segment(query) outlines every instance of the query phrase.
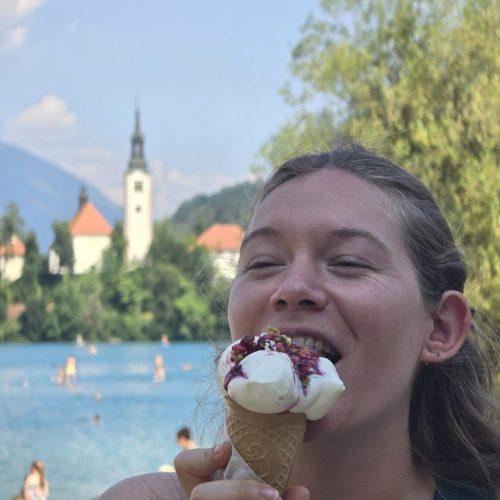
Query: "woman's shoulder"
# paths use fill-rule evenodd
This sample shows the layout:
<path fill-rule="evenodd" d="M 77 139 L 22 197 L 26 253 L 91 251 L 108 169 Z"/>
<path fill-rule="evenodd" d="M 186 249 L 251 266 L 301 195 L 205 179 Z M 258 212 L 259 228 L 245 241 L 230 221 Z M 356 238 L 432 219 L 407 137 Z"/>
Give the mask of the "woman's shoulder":
<path fill-rule="evenodd" d="M 156 472 L 137 476 L 125 479 L 112 486 L 99 497 L 99 500 L 158 500 L 164 498 L 171 500 L 185 500 L 187 499 L 177 478 L 176 473 Z"/>

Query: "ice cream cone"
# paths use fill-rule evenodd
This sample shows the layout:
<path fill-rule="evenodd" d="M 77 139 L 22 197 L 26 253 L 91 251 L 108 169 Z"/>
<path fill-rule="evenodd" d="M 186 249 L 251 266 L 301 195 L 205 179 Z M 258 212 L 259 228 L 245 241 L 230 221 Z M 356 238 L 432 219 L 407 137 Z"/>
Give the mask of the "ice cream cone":
<path fill-rule="evenodd" d="M 226 424 L 227 432 L 234 447 L 250 467 L 262 480 L 276 489 L 283 495 L 288 483 L 295 459 L 302 442 L 306 424 L 306 416 L 302 413 L 295 413 L 289 412 L 277 414 L 265 414 L 249 411 L 227 397 L 226 402 Z"/>

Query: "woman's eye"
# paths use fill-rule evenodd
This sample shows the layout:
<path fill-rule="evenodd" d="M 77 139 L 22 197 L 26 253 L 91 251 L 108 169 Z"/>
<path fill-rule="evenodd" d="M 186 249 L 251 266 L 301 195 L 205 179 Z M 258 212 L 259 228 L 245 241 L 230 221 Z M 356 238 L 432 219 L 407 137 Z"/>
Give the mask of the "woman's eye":
<path fill-rule="evenodd" d="M 277 265 L 277 264 L 271 261 L 258 261 L 250 263 L 247 267 L 248 269 L 253 270 L 263 269 Z"/>
<path fill-rule="evenodd" d="M 346 268 L 350 268 L 369 269 L 372 267 L 369 263 L 362 259 L 354 257 L 341 257 L 343 258 L 338 258 L 334 260 L 329 264 L 332 266 Z"/>

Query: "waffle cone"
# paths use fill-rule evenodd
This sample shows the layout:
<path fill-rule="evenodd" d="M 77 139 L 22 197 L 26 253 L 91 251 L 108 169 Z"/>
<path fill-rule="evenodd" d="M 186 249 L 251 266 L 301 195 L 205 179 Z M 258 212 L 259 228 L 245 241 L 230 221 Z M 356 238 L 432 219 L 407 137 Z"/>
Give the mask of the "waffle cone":
<path fill-rule="evenodd" d="M 282 496 L 287 486 L 294 462 L 301 445 L 306 425 L 306 418 L 304 414 L 288 412 L 279 414 L 263 414 L 249 411 L 228 398 L 226 404 L 226 424 L 227 432 L 234 447 L 249 466 L 262 480 L 279 491 Z"/>

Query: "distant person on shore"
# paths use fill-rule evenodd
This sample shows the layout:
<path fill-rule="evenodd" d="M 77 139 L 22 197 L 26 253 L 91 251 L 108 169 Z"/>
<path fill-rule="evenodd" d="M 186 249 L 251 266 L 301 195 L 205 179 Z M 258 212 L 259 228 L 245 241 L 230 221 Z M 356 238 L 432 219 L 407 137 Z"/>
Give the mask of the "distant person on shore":
<path fill-rule="evenodd" d="M 184 450 L 193 449 L 197 447 L 196 443 L 192 437 L 191 430 L 187 427 L 182 427 L 177 433 L 177 444 Z"/>
<path fill-rule="evenodd" d="M 63 367 L 59 367 L 56 373 L 55 379 L 55 383 L 58 385 L 60 385 L 65 384 L 66 380 L 66 375 L 65 368 Z"/>
<path fill-rule="evenodd" d="M 66 362 L 65 373 L 65 382 L 68 384 L 74 384 L 76 383 L 77 371 L 77 366 L 76 359 L 73 355 L 69 355 L 67 358 Z"/>
<path fill-rule="evenodd" d="M 153 381 L 156 382 L 164 382 L 166 377 L 166 370 L 164 360 L 160 353 L 155 356 L 154 365 L 154 370 Z"/>
<path fill-rule="evenodd" d="M 19 495 L 13 498 L 15 500 L 46 500 L 49 496 L 49 483 L 45 475 L 45 469 L 44 462 L 40 460 L 36 460 L 31 464 L 30 471 L 25 478 L 22 489 Z"/>
<path fill-rule="evenodd" d="M 197 448 L 197 444 L 192 438 L 191 430 L 187 427 L 182 427 L 177 431 L 176 436 L 176 440 L 179 447 L 183 450 L 187 450 Z M 158 470 L 161 472 L 175 472 L 175 468 L 169 464 L 165 464 L 160 466 Z"/>

